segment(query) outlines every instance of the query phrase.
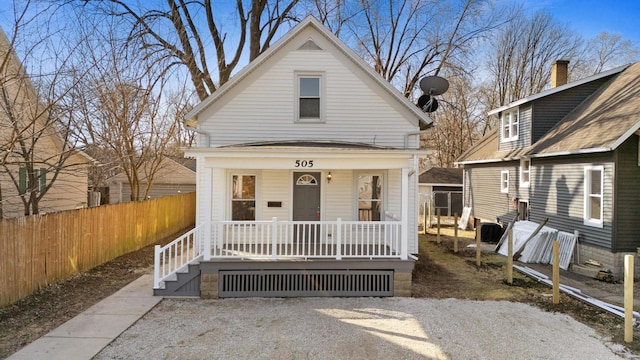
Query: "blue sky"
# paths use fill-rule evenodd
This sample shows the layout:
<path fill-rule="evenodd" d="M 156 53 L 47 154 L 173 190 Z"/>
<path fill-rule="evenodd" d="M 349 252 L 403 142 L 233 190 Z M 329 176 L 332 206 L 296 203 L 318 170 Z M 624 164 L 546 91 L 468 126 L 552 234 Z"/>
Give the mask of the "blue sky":
<path fill-rule="evenodd" d="M 525 10 L 533 12 L 543 10 L 552 14 L 554 18 L 565 24 L 582 35 L 585 39 L 589 39 L 604 31 L 621 34 L 625 40 L 633 41 L 640 48 L 640 0 L 520 0 L 515 2 L 522 4 Z"/>

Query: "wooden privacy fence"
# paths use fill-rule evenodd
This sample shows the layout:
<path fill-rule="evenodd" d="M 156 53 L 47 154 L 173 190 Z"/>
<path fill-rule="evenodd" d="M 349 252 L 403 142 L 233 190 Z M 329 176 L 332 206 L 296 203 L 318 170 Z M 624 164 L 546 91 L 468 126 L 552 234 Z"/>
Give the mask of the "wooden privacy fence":
<path fill-rule="evenodd" d="M 124 203 L 0 221 L 0 307 L 10 304 L 30 294 L 37 289 L 94 267 L 122 255 L 158 242 L 195 224 L 195 193 L 188 193 L 139 202 Z"/>

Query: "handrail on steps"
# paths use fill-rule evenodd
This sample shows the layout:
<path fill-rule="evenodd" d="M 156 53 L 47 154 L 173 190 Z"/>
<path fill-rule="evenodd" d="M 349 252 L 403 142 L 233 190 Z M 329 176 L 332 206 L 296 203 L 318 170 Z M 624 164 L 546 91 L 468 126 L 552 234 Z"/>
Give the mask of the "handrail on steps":
<path fill-rule="evenodd" d="M 179 271 L 193 262 L 201 256 L 202 242 L 203 226 L 198 226 L 182 235 L 170 243 L 164 246 L 156 245 L 154 250 L 154 289 L 159 289 L 161 283 L 173 274 Z"/>

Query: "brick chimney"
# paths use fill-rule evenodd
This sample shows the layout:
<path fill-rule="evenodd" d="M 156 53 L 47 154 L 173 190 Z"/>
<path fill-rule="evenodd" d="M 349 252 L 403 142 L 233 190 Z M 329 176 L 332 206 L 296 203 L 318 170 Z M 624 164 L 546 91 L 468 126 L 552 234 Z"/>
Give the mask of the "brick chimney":
<path fill-rule="evenodd" d="M 552 63 L 551 76 L 551 88 L 553 88 L 566 84 L 568 80 L 568 68 L 569 60 L 557 60 Z"/>

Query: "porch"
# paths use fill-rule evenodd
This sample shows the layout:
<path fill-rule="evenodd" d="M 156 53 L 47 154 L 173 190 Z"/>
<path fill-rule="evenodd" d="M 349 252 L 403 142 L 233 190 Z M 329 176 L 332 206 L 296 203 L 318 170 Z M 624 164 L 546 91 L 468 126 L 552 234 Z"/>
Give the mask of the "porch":
<path fill-rule="evenodd" d="M 409 296 L 413 263 L 407 251 L 407 237 L 403 235 L 404 226 L 401 221 L 315 221 L 281 221 L 275 218 L 270 221 L 218 221 L 209 226 L 199 226 L 164 247 L 156 246 L 154 264 L 154 293 L 158 295 L 187 295 L 207 297 L 270 296 Z"/>

